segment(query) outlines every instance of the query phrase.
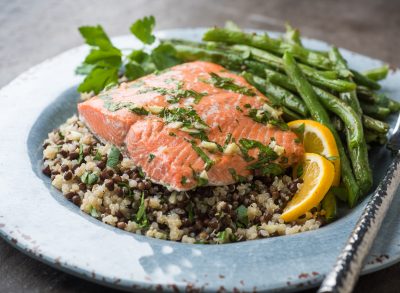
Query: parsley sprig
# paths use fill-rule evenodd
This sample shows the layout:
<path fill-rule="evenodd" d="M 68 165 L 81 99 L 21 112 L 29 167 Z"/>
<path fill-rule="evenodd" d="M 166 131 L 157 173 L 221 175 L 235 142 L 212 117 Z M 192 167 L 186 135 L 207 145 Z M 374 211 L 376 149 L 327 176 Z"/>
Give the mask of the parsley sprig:
<path fill-rule="evenodd" d="M 90 52 L 86 57 L 83 62 L 76 70 L 76 74 L 86 75 L 85 80 L 78 86 L 78 91 L 82 93 L 92 92 L 97 94 L 106 88 L 117 84 L 120 76 L 124 75 L 129 80 L 134 80 L 143 76 L 172 66 L 181 63 L 175 56 L 175 50 L 170 44 L 162 43 L 149 54 L 146 52 L 146 48 L 138 50 L 133 50 L 128 54 L 124 54 L 125 50 L 120 49 L 113 45 L 109 37 L 101 26 L 96 26 L 83 26 L 79 28 L 79 32 L 91 48 Z M 155 18 L 151 15 L 135 21 L 130 28 L 131 33 L 145 45 L 149 45 L 154 43 L 156 39 L 153 33 L 155 25 Z"/>
<path fill-rule="evenodd" d="M 86 77 L 83 82 L 79 85 L 78 90 L 80 92 L 90 92 L 92 91 L 97 94 L 105 87 L 118 82 L 118 71 L 122 63 L 122 53 L 118 48 L 114 47 L 109 38 L 101 26 L 84 26 L 79 28 L 79 30 L 86 42 L 92 48 L 90 52 L 86 57 L 82 65 L 78 68 L 77 73 L 88 72 Z"/>

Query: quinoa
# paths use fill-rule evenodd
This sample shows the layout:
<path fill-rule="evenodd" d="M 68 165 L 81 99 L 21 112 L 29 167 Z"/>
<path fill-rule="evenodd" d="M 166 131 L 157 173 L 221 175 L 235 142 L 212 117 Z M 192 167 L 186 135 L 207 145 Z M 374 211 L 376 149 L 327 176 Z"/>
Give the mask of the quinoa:
<path fill-rule="evenodd" d="M 63 193 L 65 198 L 71 201 L 86 213 L 105 223 L 126 231 L 155 238 L 190 243 L 217 244 L 292 234 L 317 229 L 324 223 L 323 212 L 315 208 L 292 223 L 286 223 L 279 217 L 287 203 L 293 196 L 301 185 L 301 179 L 293 179 L 286 175 L 275 177 L 255 177 L 249 182 L 213 187 L 200 187 L 194 190 L 183 192 L 172 191 L 163 186 L 151 182 L 128 156 L 120 155 L 119 162 L 115 167 L 107 167 L 107 160 L 113 145 L 100 143 L 77 116 L 73 116 L 57 129 L 49 133 L 43 145 L 43 173 L 51 178 L 52 185 Z"/>

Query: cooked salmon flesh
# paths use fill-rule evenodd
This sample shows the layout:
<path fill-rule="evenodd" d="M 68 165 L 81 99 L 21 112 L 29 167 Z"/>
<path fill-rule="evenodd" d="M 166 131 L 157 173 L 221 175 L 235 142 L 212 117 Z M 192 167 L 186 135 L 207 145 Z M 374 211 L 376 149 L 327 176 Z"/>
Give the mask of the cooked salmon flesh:
<path fill-rule="evenodd" d="M 174 190 L 187 190 L 203 185 L 228 185 L 248 178 L 252 175 L 275 175 L 280 173 L 286 168 L 299 161 L 304 152 L 303 146 L 296 134 L 288 129 L 280 118 L 281 111 L 272 107 L 269 100 L 241 77 L 216 64 L 197 61 L 176 66 L 157 74 L 152 74 L 131 82 L 121 84 L 117 87 L 101 93 L 97 96 L 79 104 L 78 109 L 80 117 L 97 137 L 104 142 L 110 142 L 127 154 L 134 162 L 152 181 L 169 187 Z"/>

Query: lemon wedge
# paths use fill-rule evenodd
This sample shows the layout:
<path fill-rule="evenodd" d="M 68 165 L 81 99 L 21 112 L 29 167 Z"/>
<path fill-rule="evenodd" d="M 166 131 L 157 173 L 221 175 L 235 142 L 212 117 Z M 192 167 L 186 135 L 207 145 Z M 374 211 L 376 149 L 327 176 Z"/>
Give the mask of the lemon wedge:
<path fill-rule="evenodd" d="M 313 153 L 305 153 L 303 163 L 297 166 L 297 173 L 300 173 L 300 165 L 302 168 L 302 173 L 300 177 L 303 179 L 303 185 L 288 203 L 280 217 L 286 222 L 293 221 L 310 210 L 321 202 L 325 195 L 331 187 L 335 173 L 334 164 L 323 156 Z"/>
<path fill-rule="evenodd" d="M 340 159 L 338 150 L 336 142 L 333 135 L 329 129 L 324 125 L 318 122 L 311 120 L 294 120 L 296 121 L 289 122 L 288 125 L 291 129 L 298 133 L 303 133 L 303 143 L 305 152 L 310 153 L 314 153 L 319 154 L 330 160 L 334 164 L 335 172 L 333 182 L 333 186 L 339 186 L 340 182 L 341 172 Z"/>

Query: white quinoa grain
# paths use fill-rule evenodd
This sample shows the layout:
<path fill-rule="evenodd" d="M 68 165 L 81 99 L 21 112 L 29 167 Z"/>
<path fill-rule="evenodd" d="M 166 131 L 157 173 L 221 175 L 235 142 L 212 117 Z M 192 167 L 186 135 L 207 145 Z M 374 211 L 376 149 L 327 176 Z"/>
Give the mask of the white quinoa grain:
<path fill-rule="evenodd" d="M 322 225 L 323 211 L 314 210 L 306 213 L 302 218 L 287 224 L 280 217 L 286 203 L 291 197 L 288 185 L 292 183 L 292 178 L 286 175 L 272 178 L 272 183 L 266 183 L 258 177 L 248 176 L 249 182 L 226 186 L 208 187 L 187 192 L 177 192 L 156 184 L 149 184 L 148 180 L 137 176 L 137 168 L 132 160 L 126 156 L 113 168 L 108 167 L 100 169 L 98 164 L 103 164 L 111 150 L 112 144 L 99 142 L 75 115 L 56 130 L 50 132 L 44 143 L 43 158 L 44 173 L 52 178 L 51 184 L 60 191 L 70 200 L 79 206 L 81 210 L 99 219 L 105 223 L 126 231 L 151 237 L 189 243 L 226 243 L 234 240 L 240 241 L 298 233 L 317 229 Z M 237 207 L 245 208 L 247 225 L 237 222 Z M 113 183 L 111 178 L 105 178 L 102 172 L 111 170 L 120 177 L 120 181 Z M 99 176 L 90 185 L 82 182 L 85 173 Z M 83 160 L 77 157 L 82 145 L 85 154 Z M 138 219 L 138 211 L 144 208 L 144 214 Z M 145 196 L 144 207 L 140 207 L 142 195 Z M 210 144 L 203 144 L 204 149 L 213 149 Z M 300 188 L 302 184 L 298 183 L 296 187 Z M 70 158 L 72 153 L 74 158 Z"/>

